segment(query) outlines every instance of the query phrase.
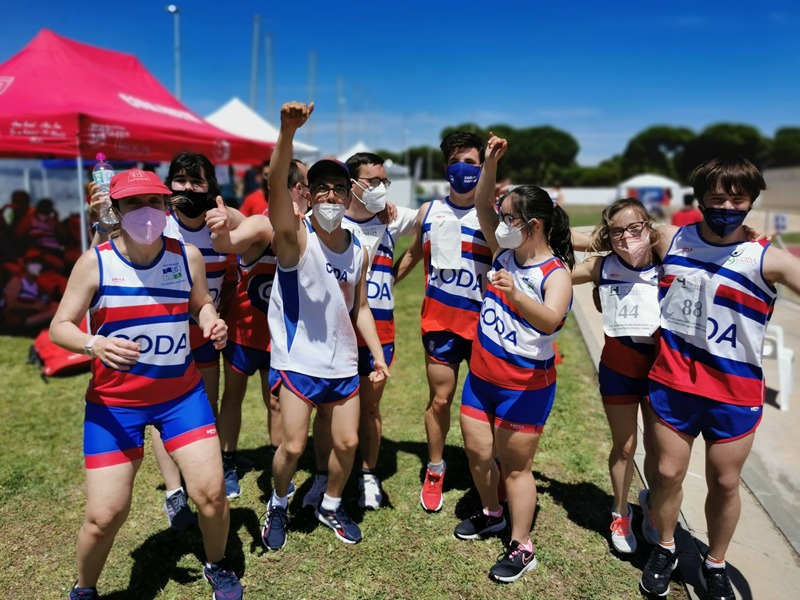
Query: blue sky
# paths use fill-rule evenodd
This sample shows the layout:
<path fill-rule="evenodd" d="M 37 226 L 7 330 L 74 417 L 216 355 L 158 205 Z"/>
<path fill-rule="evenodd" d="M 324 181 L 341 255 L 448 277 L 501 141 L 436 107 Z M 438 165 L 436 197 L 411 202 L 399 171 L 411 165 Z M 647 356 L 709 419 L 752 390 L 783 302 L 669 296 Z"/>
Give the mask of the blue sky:
<path fill-rule="evenodd" d="M 179 0 L 181 32 L 182 102 L 204 117 L 236 95 L 249 104 L 253 16 L 261 14 L 257 112 L 267 111 L 263 38 L 270 31 L 274 56 L 275 110 L 266 116 L 275 123 L 281 102 L 309 97 L 309 52 L 317 53 L 314 127 L 300 132 L 298 138 L 318 146 L 326 153 L 341 150 L 337 81 L 343 81 L 344 150 L 360 139 L 371 146 L 398 150 L 411 145 L 438 145 L 441 128 L 463 122 L 506 123 L 519 127 L 549 124 L 571 133 L 582 147 L 577 161 L 588 166 L 623 151 L 629 137 L 653 124 L 684 125 L 696 131 L 719 121 L 753 124 L 770 137 L 780 126 L 800 126 L 800 4 L 793 0 L 730 1 L 606 2 L 575 0 L 569 3 L 528 1 L 398 2 L 280 2 Z M 174 90 L 173 21 L 164 1 L 146 0 L 129 3 L 42 0 L 7 2 L 3 9 L 0 63 L 15 54 L 43 28 L 86 43 L 137 55 L 146 67 L 169 89 Z"/>

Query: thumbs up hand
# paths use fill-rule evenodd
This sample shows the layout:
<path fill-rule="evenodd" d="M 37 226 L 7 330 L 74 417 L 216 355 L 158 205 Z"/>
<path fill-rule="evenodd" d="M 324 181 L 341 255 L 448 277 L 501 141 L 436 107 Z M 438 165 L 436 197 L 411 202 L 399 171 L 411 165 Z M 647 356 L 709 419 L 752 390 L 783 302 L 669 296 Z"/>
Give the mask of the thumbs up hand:
<path fill-rule="evenodd" d="M 230 220 L 226 206 L 221 196 L 218 195 L 215 200 L 216 202 L 216 207 L 207 211 L 205 219 L 206 224 L 212 234 L 225 234 L 230 232 L 231 228 Z"/>

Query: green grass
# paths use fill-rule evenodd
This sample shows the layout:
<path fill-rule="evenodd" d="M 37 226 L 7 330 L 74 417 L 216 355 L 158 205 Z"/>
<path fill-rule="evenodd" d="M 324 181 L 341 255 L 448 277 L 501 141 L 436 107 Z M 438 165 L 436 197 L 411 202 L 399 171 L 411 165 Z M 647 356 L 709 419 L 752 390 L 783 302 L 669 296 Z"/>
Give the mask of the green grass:
<path fill-rule="evenodd" d="M 600 220 L 601 215 L 604 205 L 578 205 L 566 204 L 565 209 L 569 217 L 571 227 L 595 226 Z"/>
<path fill-rule="evenodd" d="M 485 575 L 503 548 L 500 538 L 465 543 L 452 537 L 453 526 L 478 506 L 463 451 L 456 403 L 446 453 L 448 468 L 444 509 L 429 516 L 419 506 L 420 475 L 427 454 L 422 417 L 428 394 L 418 327 L 423 277 L 420 268 L 397 288 L 398 354 L 382 405 L 385 427 L 379 471 L 390 506 L 364 514 L 355 503 L 357 491 L 352 479 L 346 493 L 348 509 L 364 531 L 364 542 L 353 547 L 340 543 L 307 512 L 300 510 L 300 501 L 310 482 L 311 455 L 308 451 L 295 478 L 300 490 L 292 505 L 293 521 L 289 542 L 282 552 L 267 554 L 261 548 L 259 533 L 266 495 L 270 491 L 265 413 L 254 381 L 247 393 L 240 450 L 257 463 L 256 470 L 243 476 L 243 496 L 231 502 L 232 523 L 228 553 L 241 575 L 247 598 L 378 598 L 540 598 L 544 599 L 639 598 L 637 582 L 646 558 L 646 545 L 627 560 L 611 554 L 607 540 L 611 499 L 606 466 L 609 438 L 591 362 L 572 318 L 558 341 L 566 362 L 560 365 L 557 399 L 534 464 L 540 500 L 532 535 L 540 565 L 511 587 L 495 585 Z M 25 364 L 30 339 L 0 337 L 0 362 L 3 456 L 0 466 L 0 552 L 5 558 L 0 584 L 6 596 L 35 599 L 63 598 L 76 575 L 75 539 L 82 520 L 85 495 L 81 450 L 83 400 L 88 374 L 42 381 L 36 368 Z M 197 599 L 211 596 L 201 572 L 202 547 L 199 533 L 169 531 L 162 509 L 163 487 L 149 448 L 135 485 L 132 511 L 116 540 L 98 587 L 105 599 Z M 687 598 L 681 586 L 673 586 L 672 598 Z M 640 483 L 636 482 L 630 498 L 634 505 Z"/>
<path fill-rule="evenodd" d="M 791 245 L 800 245 L 800 232 L 790 232 L 788 233 L 780 234 L 780 238 L 783 244 L 788 246 Z"/>

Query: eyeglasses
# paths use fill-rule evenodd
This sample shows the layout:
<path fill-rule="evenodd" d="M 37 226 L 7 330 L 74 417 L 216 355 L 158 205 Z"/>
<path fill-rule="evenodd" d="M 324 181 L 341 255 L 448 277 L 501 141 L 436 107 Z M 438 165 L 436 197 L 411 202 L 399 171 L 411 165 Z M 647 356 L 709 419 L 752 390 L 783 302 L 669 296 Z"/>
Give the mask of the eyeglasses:
<path fill-rule="evenodd" d="M 633 237 L 639 238 L 647 225 L 647 221 L 641 221 L 639 222 L 634 222 L 623 228 L 621 227 L 610 228 L 608 231 L 610 237 L 614 239 L 622 239 L 627 231 Z"/>
<path fill-rule="evenodd" d="M 332 192 L 337 199 L 343 201 L 347 198 L 349 191 L 348 187 L 341 185 L 330 186 L 326 184 L 317 184 L 312 189 L 313 196 L 318 199 L 327 197 Z"/>
<path fill-rule="evenodd" d="M 373 189 L 378 187 L 382 184 L 388 189 L 391 185 L 391 181 L 387 179 L 382 179 L 378 177 L 367 178 L 363 178 L 359 177 L 358 180 L 367 182 L 368 185 L 368 189 Z"/>
<path fill-rule="evenodd" d="M 508 226 L 512 226 L 514 222 L 521 220 L 519 218 L 511 214 L 506 214 L 501 211 L 501 206 L 505 197 L 504 195 L 501 199 L 494 203 L 494 209 L 500 220 Z"/>

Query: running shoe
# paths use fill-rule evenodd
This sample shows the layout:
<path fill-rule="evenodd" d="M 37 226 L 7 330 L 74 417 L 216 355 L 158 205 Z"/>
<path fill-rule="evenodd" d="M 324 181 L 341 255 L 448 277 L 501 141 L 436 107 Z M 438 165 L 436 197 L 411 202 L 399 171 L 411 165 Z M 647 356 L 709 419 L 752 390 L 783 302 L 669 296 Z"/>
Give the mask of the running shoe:
<path fill-rule="evenodd" d="M 224 475 L 226 494 L 227 498 L 231 499 L 239 497 L 241 494 L 241 490 L 239 482 L 239 478 L 235 466 L 231 465 L 226 465 L 224 469 Z"/>
<path fill-rule="evenodd" d="M 313 480 L 311 489 L 306 494 L 303 499 L 302 504 L 302 508 L 311 507 L 316 508 L 320 503 L 327 488 L 327 475 L 315 474 Z"/>
<path fill-rule="evenodd" d="M 725 567 L 717 568 L 708 568 L 705 561 L 705 556 L 701 567 L 701 571 L 709 597 L 713 600 L 734 600 L 735 596 L 734 591 Z"/>
<path fill-rule="evenodd" d="M 288 509 L 280 506 L 271 506 L 268 504 L 267 512 L 261 535 L 262 543 L 267 550 L 277 551 L 283 548 L 286 543 L 289 524 Z"/>
<path fill-rule="evenodd" d="M 380 508 L 383 499 L 383 495 L 381 489 L 381 484 L 379 478 L 373 474 L 364 474 L 359 480 L 359 499 L 358 503 L 361 508 L 376 510 Z"/>
<path fill-rule="evenodd" d="M 358 526 L 347 514 L 341 504 L 338 508 L 332 511 L 324 509 L 321 506 L 316 509 L 315 514 L 318 520 L 323 524 L 333 530 L 337 538 L 346 543 L 351 544 L 356 544 L 362 540 L 362 535 Z"/>
<path fill-rule="evenodd" d="M 443 484 L 445 472 L 435 473 L 427 468 L 424 481 L 420 494 L 420 499 L 422 507 L 429 512 L 437 512 L 442 509 L 443 501 Z"/>
<path fill-rule="evenodd" d="M 171 496 L 165 499 L 164 510 L 168 517 L 171 528 L 177 530 L 184 530 L 193 526 L 196 522 L 196 516 L 191 510 L 188 504 L 188 499 L 184 490 L 180 489 Z"/>
<path fill-rule="evenodd" d="M 99 596 L 95 587 L 81 588 L 76 587 L 77 585 L 77 580 L 68 595 L 68 600 L 98 600 Z"/>
<path fill-rule="evenodd" d="M 636 537 L 631 528 L 631 524 L 632 510 L 630 504 L 628 504 L 628 514 L 624 516 L 612 511 L 612 521 L 610 526 L 611 534 L 611 542 L 616 551 L 623 554 L 630 554 L 635 552 L 637 547 Z"/>
<path fill-rule="evenodd" d="M 506 527 L 506 520 L 503 513 L 496 517 L 488 515 L 481 509 L 469 518 L 460 522 L 454 529 L 454 536 L 459 539 L 464 540 L 470 540 L 489 535 L 489 534 L 501 531 Z"/>
<path fill-rule="evenodd" d="M 204 577 L 210 584 L 214 592 L 213 600 L 241 600 L 243 597 L 243 589 L 237 576 L 232 570 L 227 567 L 227 561 L 223 561 L 204 566 Z"/>
<path fill-rule="evenodd" d="M 653 545 L 657 545 L 659 541 L 659 535 L 656 527 L 655 516 L 650 506 L 649 493 L 649 489 L 643 489 L 639 494 L 639 503 L 643 513 L 642 526 L 642 536 L 647 542 Z"/>
<path fill-rule="evenodd" d="M 506 552 L 494 566 L 489 570 L 489 575 L 493 580 L 504 583 L 512 583 L 518 579 L 527 571 L 536 567 L 537 563 L 534 551 L 529 551 L 516 540 L 512 540 Z"/>
<path fill-rule="evenodd" d="M 641 588 L 647 593 L 663 597 L 667 595 L 670 588 L 669 584 L 672 571 L 676 568 L 678 561 L 677 551 L 674 553 L 659 545 L 655 545 L 652 550 L 647 562 L 644 568 L 640 582 Z"/>

